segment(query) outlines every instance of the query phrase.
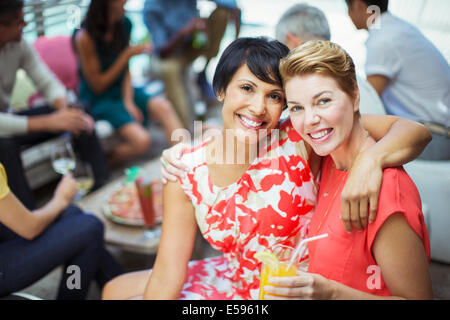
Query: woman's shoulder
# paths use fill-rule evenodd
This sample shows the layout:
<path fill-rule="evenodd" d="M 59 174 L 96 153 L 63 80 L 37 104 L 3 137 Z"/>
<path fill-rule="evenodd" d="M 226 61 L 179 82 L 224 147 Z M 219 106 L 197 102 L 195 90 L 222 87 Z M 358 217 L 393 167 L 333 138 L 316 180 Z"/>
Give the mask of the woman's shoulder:
<path fill-rule="evenodd" d="M 78 50 L 88 47 L 94 47 L 95 43 L 94 44 L 94 40 L 87 30 L 83 28 L 82 28 L 78 30 L 77 29 L 73 37 L 74 41 L 75 48 Z"/>
<path fill-rule="evenodd" d="M 382 183 L 379 197 L 377 214 L 374 222 L 369 224 L 368 231 L 369 240 L 367 244 L 372 245 L 376 235 L 386 221 L 393 215 L 399 213 L 403 215 L 409 225 L 417 234 L 421 239 L 424 244 L 425 248 L 428 248 L 429 240 L 424 219 L 419 191 L 413 181 L 403 167 L 396 167 L 392 168 L 388 168 L 383 171 Z"/>
<path fill-rule="evenodd" d="M 194 142 L 193 145 L 183 150 L 181 159 L 188 167 L 191 170 L 196 167 L 202 164 L 206 161 L 205 154 L 206 153 L 205 149 L 209 142 L 209 140 L 204 141 Z"/>
<path fill-rule="evenodd" d="M 407 198 L 407 202 L 414 201 L 415 204 L 420 205 L 420 196 L 417 188 L 415 184 L 408 174 L 401 165 L 400 167 L 387 168 L 383 170 L 382 183 L 380 193 L 380 197 L 393 199 L 393 201 L 403 203 Z"/>

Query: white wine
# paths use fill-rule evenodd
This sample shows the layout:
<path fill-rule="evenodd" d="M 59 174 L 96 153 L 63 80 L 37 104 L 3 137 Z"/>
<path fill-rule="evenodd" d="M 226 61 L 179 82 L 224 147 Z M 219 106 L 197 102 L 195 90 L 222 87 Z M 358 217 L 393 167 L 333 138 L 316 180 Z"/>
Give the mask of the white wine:
<path fill-rule="evenodd" d="M 58 173 L 62 175 L 64 175 L 68 173 L 74 169 L 76 164 L 74 159 L 68 158 L 61 158 L 54 160 L 52 163 L 54 170 Z"/>
<path fill-rule="evenodd" d="M 77 187 L 79 191 L 79 194 L 82 196 L 88 193 L 91 188 L 93 187 L 94 183 L 94 179 L 90 177 L 80 177 L 75 179 Z"/>

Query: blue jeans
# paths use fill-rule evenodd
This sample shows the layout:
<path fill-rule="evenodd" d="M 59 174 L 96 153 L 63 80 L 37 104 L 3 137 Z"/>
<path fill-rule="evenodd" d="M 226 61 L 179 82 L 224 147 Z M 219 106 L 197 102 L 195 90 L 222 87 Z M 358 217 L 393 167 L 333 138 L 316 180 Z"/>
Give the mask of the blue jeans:
<path fill-rule="evenodd" d="M 103 232 L 104 234 L 103 224 L 95 216 L 85 213 L 77 207 L 69 206 L 54 223 L 49 226 L 45 231 L 33 240 L 27 240 L 19 236 L 0 223 L 0 297 L 20 290 L 34 283 L 60 265 L 64 265 L 63 273 L 56 299 L 85 299 L 88 292 L 90 284 L 94 279 L 101 289 L 106 282 L 123 272 L 121 267 L 104 247 Z M 69 265 L 79 266 L 80 276 L 78 284 L 74 289 L 73 271 L 67 272 Z"/>

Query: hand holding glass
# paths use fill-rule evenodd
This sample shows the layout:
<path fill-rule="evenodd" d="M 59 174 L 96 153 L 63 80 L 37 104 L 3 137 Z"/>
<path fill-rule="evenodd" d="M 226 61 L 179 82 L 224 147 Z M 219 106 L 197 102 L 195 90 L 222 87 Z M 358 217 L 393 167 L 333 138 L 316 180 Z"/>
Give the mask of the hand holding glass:
<path fill-rule="evenodd" d="M 64 175 L 72 171 L 75 167 L 76 162 L 75 159 L 75 155 L 71 145 L 69 142 L 62 142 L 57 144 L 52 148 L 51 153 L 51 157 L 52 165 L 55 171 L 60 174 Z"/>
<path fill-rule="evenodd" d="M 93 173 L 92 168 L 89 163 L 84 162 L 80 161 L 77 161 L 73 172 L 73 176 L 76 182 L 79 191 L 78 194 L 79 196 L 83 196 L 87 194 L 93 186 L 94 184 L 94 177 Z"/>

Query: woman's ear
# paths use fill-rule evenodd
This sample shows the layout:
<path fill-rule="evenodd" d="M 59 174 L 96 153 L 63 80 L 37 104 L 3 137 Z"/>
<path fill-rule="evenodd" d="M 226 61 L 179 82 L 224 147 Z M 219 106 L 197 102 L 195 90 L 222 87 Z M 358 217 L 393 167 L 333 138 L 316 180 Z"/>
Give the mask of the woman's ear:
<path fill-rule="evenodd" d="M 225 94 L 223 93 L 223 89 L 217 96 L 217 100 L 220 102 L 224 102 L 223 101 L 225 97 Z"/>
<path fill-rule="evenodd" d="M 359 88 L 356 88 L 354 98 L 354 106 L 353 108 L 354 112 L 358 112 L 359 111 L 360 103 L 360 93 Z"/>

